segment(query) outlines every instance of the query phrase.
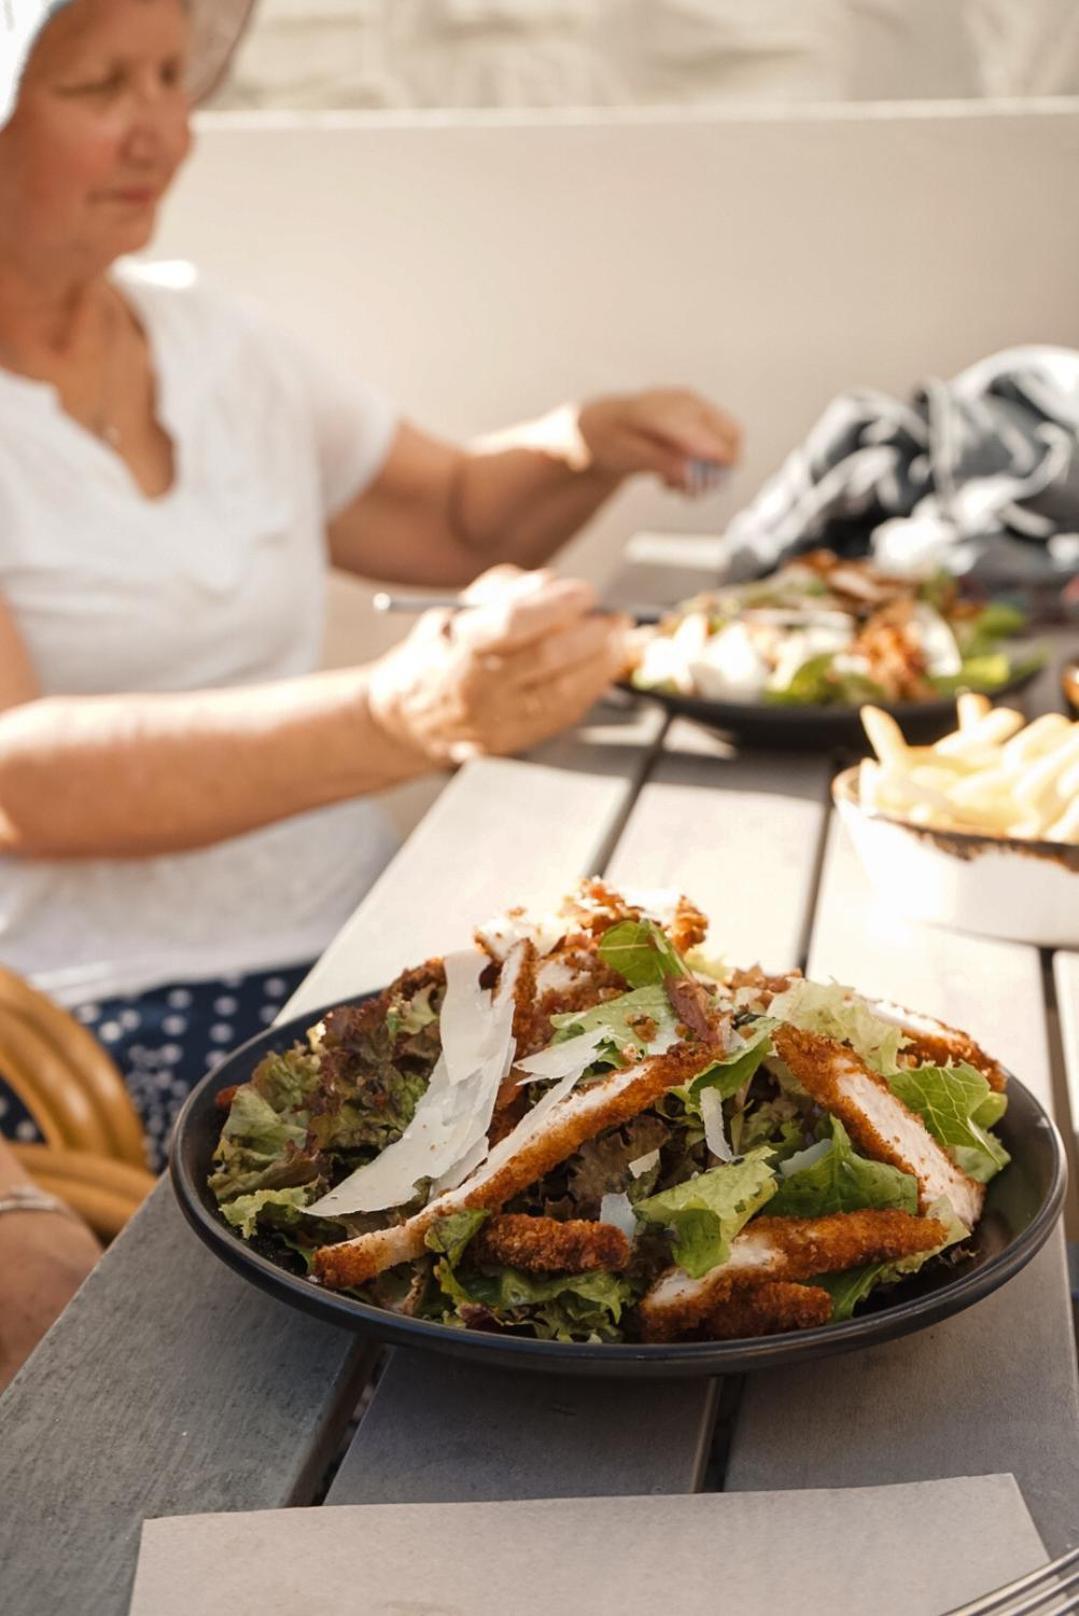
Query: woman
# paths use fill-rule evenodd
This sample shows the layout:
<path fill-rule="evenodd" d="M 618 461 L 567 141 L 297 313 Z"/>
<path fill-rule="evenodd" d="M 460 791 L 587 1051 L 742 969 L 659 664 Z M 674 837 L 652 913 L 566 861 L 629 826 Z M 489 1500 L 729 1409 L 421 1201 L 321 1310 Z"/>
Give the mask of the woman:
<path fill-rule="evenodd" d="M 686 488 L 693 459 L 726 464 L 738 454 L 738 429 L 726 415 L 684 391 L 596 400 L 474 450 L 442 443 L 397 417 L 386 400 L 191 278 L 183 285 L 119 261 L 150 243 L 158 207 L 190 149 L 188 80 L 209 81 L 248 7 L 166 0 L 73 0 L 59 8 L 14 0 L 29 58 L 11 70 L 0 154 L 0 958 L 75 1008 L 117 1057 L 142 1113 L 156 1163 L 178 1103 L 212 1058 L 271 1018 L 386 860 L 389 839 L 365 796 L 469 754 L 523 749 L 578 719 L 616 672 L 622 624 L 595 612 L 588 588 L 536 569 L 631 475 L 646 471 Z M 412 584 L 470 588 L 471 610 L 426 614 L 400 646 L 373 664 L 317 673 L 326 560 L 357 573 Z M 8 1095 L 4 1132 L 30 1138 L 34 1128 Z M 218 31 L 207 48 L 197 27 L 209 18 Z"/>

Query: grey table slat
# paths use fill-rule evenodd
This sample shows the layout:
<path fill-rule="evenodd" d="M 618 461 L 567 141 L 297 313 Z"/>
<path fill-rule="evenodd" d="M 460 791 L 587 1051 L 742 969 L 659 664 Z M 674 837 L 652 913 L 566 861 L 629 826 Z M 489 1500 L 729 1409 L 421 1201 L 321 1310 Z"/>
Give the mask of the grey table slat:
<path fill-rule="evenodd" d="M 1079 1397 L 1061 1230 L 1045 1251 L 1019 1276 L 979 1305 L 931 1329 L 895 1343 L 792 1371 L 749 1377 L 735 1426 L 726 1484 L 733 1490 L 844 1485 L 1013 1470 L 1051 1553 L 1079 1540 Z M 965 1026 L 1011 1065 L 1046 1104 L 1052 1104 L 1044 993 L 1039 954 L 1031 948 L 907 924 L 881 912 L 842 830 L 833 824 L 823 876 L 810 959 L 811 975 L 838 978 Z"/>
<path fill-rule="evenodd" d="M 114 1244 L 0 1402 L 0 1608 L 12 1616 L 118 1616 L 127 1612 L 142 1517 L 282 1506 L 310 1501 L 322 1466 L 343 1433 L 371 1361 L 356 1337 L 275 1303 L 233 1274 L 200 1245 L 183 1223 L 169 1186 L 162 1184 Z"/>
<path fill-rule="evenodd" d="M 825 822 L 830 766 L 825 758 L 751 753 L 735 758 L 721 740 L 695 725 L 679 721 L 667 732 L 661 756 L 635 804 L 608 870 L 614 883 L 681 888 L 712 919 L 707 948 L 740 965 L 760 961 L 774 970 L 798 964 L 804 948 L 814 894 L 816 857 Z"/>
<path fill-rule="evenodd" d="M 713 1422 L 715 1390 L 713 1382 L 632 1383 L 502 1371 L 402 1350 L 393 1355 L 392 1379 L 378 1387 L 355 1440 L 326 1499 L 329 1504 L 466 1501 L 693 1492 L 699 1487 Z"/>
<path fill-rule="evenodd" d="M 595 711 L 582 733 L 538 750 L 530 760 L 479 759 L 456 775 L 289 1003 L 287 1014 L 298 1014 L 341 997 L 385 985 L 402 969 L 467 944 L 476 925 L 514 904 L 549 906 L 580 877 L 594 872 L 635 793 L 663 724 L 656 710 L 607 704 Z"/>

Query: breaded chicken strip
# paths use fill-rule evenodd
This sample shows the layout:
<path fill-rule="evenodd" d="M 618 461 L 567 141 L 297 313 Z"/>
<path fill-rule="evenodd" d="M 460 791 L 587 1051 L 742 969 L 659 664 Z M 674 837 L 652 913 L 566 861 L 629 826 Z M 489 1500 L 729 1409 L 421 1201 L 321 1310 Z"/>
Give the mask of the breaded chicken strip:
<path fill-rule="evenodd" d="M 917 1064 L 929 1063 L 940 1065 L 965 1061 L 982 1074 L 996 1091 L 1003 1092 L 1007 1085 L 1007 1074 L 1002 1065 L 980 1047 L 969 1035 L 932 1018 L 891 1003 L 869 1001 L 874 1014 L 900 1028 L 908 1041 L 899 1058 L 901 1062 L 908 1063 L 911 1056 Z"/>
<path fill-rule="evenodd" d="M 704 1339 L 721 1340 L 736 1339 L 790 1332 L 827 1324 L 832 1316 L 832 1300 L 827 1290 L 820 1287 L 780 1281 L 765 1283 L 733 1292 L 703 1320 L 700 1334 Z"/>
<path fill-rule="evenodd" d="M 947 1240 L 947 1230 L 941 1222 L 898 1211 L 868 1209 L 810 1219 L 760 1216 L 734 1239 L 728 1260 L 695 1280 L 678 1267 L 665 1271 L 642 1300 L 639 1308 L 644 1339 L 654 1341 L 670 1340 L 686 1334 L 714 1315 L 729 1298 L 772 1281 L 796 1282 L 874 1262 L 893 1261 L 934 1250 Z"/>
<path fill-rule="evenodd" d="M 981 1214 L 985 1190 L 958 1168 L 918 1117 L 892 1092 L 884 1078 L 869 1068 L 852 1050 L 840 1042 L 782 1024 L 773 1035 L 774 1047 L 795 1078 L 820 1106 L 841 1120 L 853 1140 L 870 1158 L 892 1164 L 915 1177 L 919 1186 L 919 1205 L 923 1211 L 940 1198 L 947 1197 L 957 1217 L 971 1230 Z"/>
<path fill-rule="evenodd" d="M 316 1250 L 313 1271 L 322 1283 L 335 1288 L 361 1285 L 387 1269 L 422 1255 L 427 1231 L 435 1221 L 455 1211 L 480 1208 L 497 1209 L 568 1157 L 590 1138 L 639 1114 L 669 1089 L 694 1077 L 715 1058 L 715 1048 L 680 1044 L 666 1052 L 625 1069 L 563 1098 L 514 1148 L 512 1135 L 491 1151 L 486 1161 L 459 1187 L 446 1192 L 401 1224 Z"/>
<path fill-rule="evenodd" d="M 477 1261 L 506 1265 L 530 1272 L 574 1273 L 596 1270 L 618 1271 L 629 1262 L 630 1244 L 623 1231 L 611 1224 L 581 1219 L 561 1221 L 550 1217 L 502 1213 L 485 1224 L 469 1244 L 469 1255 Z"/>

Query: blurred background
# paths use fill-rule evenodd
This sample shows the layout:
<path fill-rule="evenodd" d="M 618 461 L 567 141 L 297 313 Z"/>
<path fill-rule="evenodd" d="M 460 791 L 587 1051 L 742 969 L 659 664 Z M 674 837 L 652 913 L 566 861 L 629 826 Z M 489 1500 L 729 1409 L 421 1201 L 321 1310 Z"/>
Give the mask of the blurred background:
<path fill-rule="evenodd" d="M 427 429 L 460 439 L 531 417 L 561 401 L 654 384 L 692 385 L 729 407 L 747 426 L 745 462 L 717 493 L 690 503 L 653 486 L 628 487 L 568 549 L 561 564 L 625 600 L 626 540 L 639 531 L 717 536 L 810 429 L 832 397 L 855 386 L 899 396 L 1016 343 L 1079 345 L 1079 212 L 1069 205 L 1079 167 L 1079 4 L 1074 0 L 261 0 L 231 76 L 199 119 L 200 152 L 170 205 L 154 257 L 192 261 L 226 288 L 257 300 L 282 326 L 349 361 Z M 339 577 L 332 589 L 325 658 L 333 666 L 376 654 L 405 624 L 375 617 L 365 585 Z M 435 787 L 428 781 L 390 804 L 406 829 Z"/>
<path fill-rule="evenodd" d="M 1079 9 L 1073 0 L 263 0 L 255 26 L 218 106 L 238 108 L 526 108 L 708 103 L 717 100 L 791 102 L 1062 95 L 1079 92 Z"/>

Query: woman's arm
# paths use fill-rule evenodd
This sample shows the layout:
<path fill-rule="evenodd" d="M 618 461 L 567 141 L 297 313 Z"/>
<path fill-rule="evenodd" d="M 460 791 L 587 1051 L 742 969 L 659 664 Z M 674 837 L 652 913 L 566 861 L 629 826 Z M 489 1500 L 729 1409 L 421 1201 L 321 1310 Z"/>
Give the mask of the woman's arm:
<path fill-rule="evenodd" d="M 143 856 L 198 848 L 320 806 L 379 790 L 475 752 L 511 752 L 534 744 L 576 720 L 612 679 L 619 665 L 619 624 L 590 614 L 593 598 L 588 586 L 539 574 L 493 576 L 475 608 L 453 616 L 428 614 L 405 641 L 376 663 L 253 687 L 172 694 L 19 698 L 26 685 L 16 626 L 0 605 L 0 852 L 29 857 Z"/>
<path fill-rule="evenodd" d="M 75 1214 L 19 1210 L 0 1213 L 0 1393 L 75 1293 L 100 1256 L 100 1248 L 92 1233 Z M 4 1141 L 0 1137 L 0 1202 L 8 1198 L 13 1190 L 28 1187 L 32 1182 Z"/>
<path fill-rule="evenodd" d="M 386 464 L 374 485 L 334 520 L 330 528 L 330 550 L 336 564 L 359 574 L 397 582 L 455 587 L 467 583 L 495 559 L 530 568 L 540 565 L 585 524 L 628 476 L 650 472 L 672 487 L 686 490 L 693 458 L 726 465 L 738 458 L 741 432 L 730 418 L 691 393 L 671 390 L 594 401 L 581 407 L 566 406 L 539 421 L 510 430 L 465 449 L 441 442 L 406 424 L 400 428 Z"/>

